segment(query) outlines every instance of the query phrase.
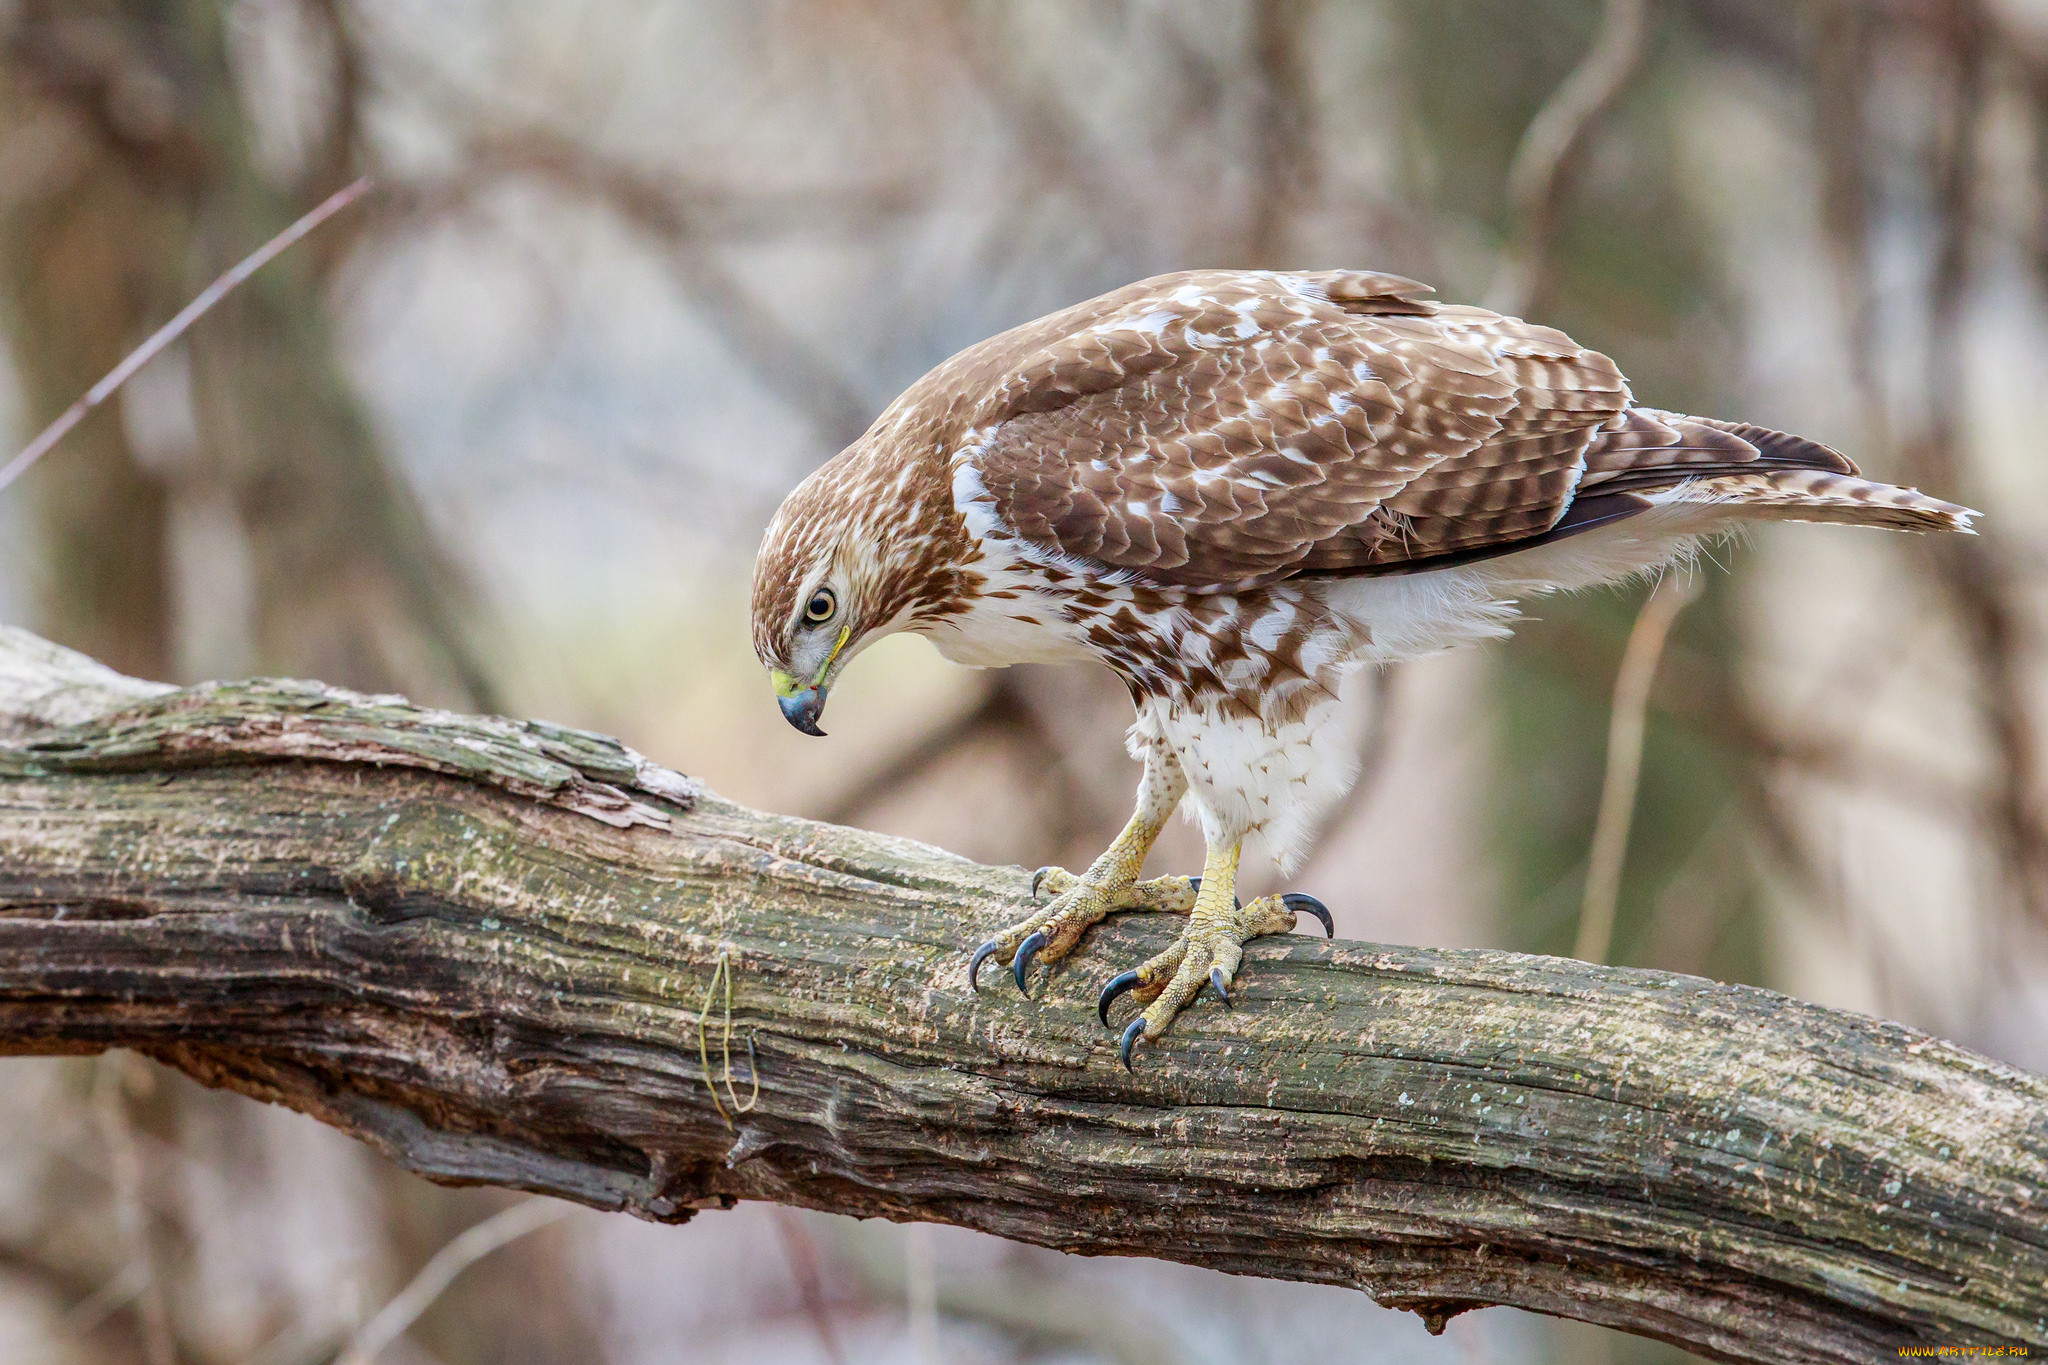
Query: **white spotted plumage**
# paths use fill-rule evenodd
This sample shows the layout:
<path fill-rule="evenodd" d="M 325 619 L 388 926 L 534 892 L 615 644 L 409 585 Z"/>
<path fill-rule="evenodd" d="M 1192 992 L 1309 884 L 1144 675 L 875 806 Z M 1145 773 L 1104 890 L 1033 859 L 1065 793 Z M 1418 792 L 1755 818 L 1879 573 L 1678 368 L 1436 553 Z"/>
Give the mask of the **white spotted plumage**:
<path fill-rule="evenodd" d="M 1128 989 L 1151 1001 L 1119 1045 L 1154 1037 L 1206 986 L 1226 994 L 1248 938 L 1285 930 L 1301 908 L 1330 919 L 1319 902 L 1293 895 L 1235 901 L 1240 844 L 1260 840 L 1285 866 L 1297 859 L 1317 816 L 1354 782 L 1354 761 L 1333 714 L 1361 669 L 1509 633 L 1518 598 L 1653 573 L 1746 519 L 1839 521 L 1905 529 L 1968 531 L 1970 511 L 1865 478 L 1837 451 L 1780 432 L 1642 407 L 1612 362 L 1552 330 L 1473 308 L 1433 305 L 1414 282 L 1367 272 L 1206 272 L 1147 280 L 965 349 L 907 390 L 861 439 L 806 480 L 776 513 L 755 568 L 753 638 L 793 724 L 810 732 L 837 673 L 875 637 L 917 630 L 960 664 L 1096 663 L 1117 673 L 1135 700 L 1127 744 L 1146 769 L 1132 821 L 1085 874 L 1061 873 L 1053 900 L 973 953 L 967 979 L 989 956 L 1008 952 L 1020 988 L 1033 961 L 1067 954 L 1086 927 L 1116 908 L 1186 912 L 1187 928 L 1168 950 L 1112 981 L 1100 1008 Z M 1162 821 L 1183 800 L 1209 845 L 1198 892 L 1188 878 L 1135 879 Z"/>
<path fill-rule="evenodd" d="M 1359 669 L 1508 633 L 1520 597 L 1651 573 L 1742 520 L 1842 521 L 1919 530 L 1968 530 L 1968 510 L 1863 478 L 1843 455 L 1795 436 L 1639 406 L 1614 363 L 1554 331 L 1473 308 L 1433 305 L 1414 282 L 1363 272 L 1286 273 L 1206 271 L 1142 282 L 970 347 L 912 386 L 862 438 L 793 493 L 769 531 L 755 577 L 755 645 L 772 669 L 819 656 L 798 623 L 796 591 L 830 580 L 846 603 L 847 659 L 876 633 L 919 630 L 958 663 L 1100 662 L 1120 675 L 1136 700 L 1131 751 L 1168 758 L 1187 774 L 1189 802 L 1212 846 L 1258 837 L 1285 862 L 1353 774 L 1330 713 Z"/>

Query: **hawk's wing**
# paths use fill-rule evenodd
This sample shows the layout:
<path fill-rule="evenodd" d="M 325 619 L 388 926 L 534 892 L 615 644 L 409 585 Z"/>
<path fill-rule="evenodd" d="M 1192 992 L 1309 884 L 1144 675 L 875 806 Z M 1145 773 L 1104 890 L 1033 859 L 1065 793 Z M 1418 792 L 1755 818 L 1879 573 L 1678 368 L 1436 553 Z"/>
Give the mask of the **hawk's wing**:
<path fill-rule="evenodd" d="M 982 414 L 968 458 L 996 515 L 1023 540 L 1164 584 L 1220 589 L 1303 573 L 1373 571 L 1504 547 L 1551 530 L 1569 505 L 1601 427 L 1624 428 L 1631 394 L 1612 361 L 1553 330 L 1475 309 L 1424 304 L 1425 287 L 1396 277 L 1355 272 L 1285 276 L 1207 272 L 1163 279 L 1025 353 Z"/>

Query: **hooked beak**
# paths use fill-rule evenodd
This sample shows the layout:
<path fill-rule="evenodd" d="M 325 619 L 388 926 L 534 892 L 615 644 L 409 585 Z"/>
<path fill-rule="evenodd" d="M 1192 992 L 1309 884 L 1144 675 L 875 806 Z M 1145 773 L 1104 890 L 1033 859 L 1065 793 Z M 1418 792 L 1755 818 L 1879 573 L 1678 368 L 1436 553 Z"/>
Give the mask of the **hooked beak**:
<path fill-rule="evenodd" d="M 777 693 L 779 706 L 785 718 L 794 728 L 808 735 L 824 737 L 825 733 L 818 727 L 817 720 L 823 709 L 826 699 L 826 689 L 817 685 L 803 686 L 786 673 L 775 671 L 771 676 Z"/>

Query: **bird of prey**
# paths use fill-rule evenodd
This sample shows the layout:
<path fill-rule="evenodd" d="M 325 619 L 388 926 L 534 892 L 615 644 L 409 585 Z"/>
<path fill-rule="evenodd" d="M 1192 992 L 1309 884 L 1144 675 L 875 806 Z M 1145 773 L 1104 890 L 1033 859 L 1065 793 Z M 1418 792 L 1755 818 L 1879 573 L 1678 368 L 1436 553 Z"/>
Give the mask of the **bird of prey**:
<path fill-rule="evenodd" d="M 1864 477 L 1836 450 L 1778 431 L 1640 406 L 1614 363 L 1555 330 L 1477 308 L 1430 302 L 1430 288 L 1387 273 L 1207 270 L 1147 279 L 969 346 L 915 383 L 862 436 L 792 491 L 768 527 L 752 581 L 752 637 L 789 722 L 811 735 L 836 677 L 865 646 L 894 631 L 917 631 L 962 665 L 1099 662 L 1124 680 L 1137 710 L 1126 744 L 1144 768 L 1131 821 L 1085 872 L 1043 869 L 1032 887 L 1042 905 L 973 953 L 969 984 L 990 956 L 1008 963 L 1021 990 L 1032 963 L 1065 957 L 1088 926 L 1121 909 L 1188 915 L 1173 946 L 1105 986 L 1099 1013 L 1125 991 L 1148 1003 L 1121 1033 L 1120 1056 L 1157 1037 L 1207 984 L 1226 1005 L 1245 941 L 1292 928 L 1297 910 L 1330 916 L 1307 895 L 1235 896 L 1241 844 L 1257 837 L 1288 867 L 1316 816 L 1355 780 L 1353 763 L 1330 724 L 1343 682 L 1358 670 L 1509 632 L 1517 598 L 1641 576 L 1687 556 L 1702 539 L 1755 519 L 1836 522 L 1916 530 L 1969 531 L 1973 511 Z M 1137 878 L 1155 836 L 1185 802 L 1208 845 L 1200 877 Z"/>

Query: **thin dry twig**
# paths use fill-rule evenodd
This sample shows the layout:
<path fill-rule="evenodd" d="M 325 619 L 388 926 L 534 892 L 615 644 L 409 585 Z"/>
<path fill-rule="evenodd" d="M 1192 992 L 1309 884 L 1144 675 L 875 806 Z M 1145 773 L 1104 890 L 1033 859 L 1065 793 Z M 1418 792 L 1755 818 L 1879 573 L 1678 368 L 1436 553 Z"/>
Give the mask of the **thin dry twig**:
<path fill-rule="evenodd" d="M 434 1254 L 413 1279 L 356 1333 L 336 1359 L 336 1365 L 371 1365 L 378 1355 L 395 1342 L 440 1297 L 459 1274 L 478 1261 L 514 1241 L 557 1222 L 572 1212 L 575 1206 L 545 1198 L 530 1198 L 469 1227 Z"/>
<path fill-rule="evenodd" d="M 1533 307 L 1543 293 L 1551 247 L 1564 199 L 1592 132 L 1639 68 L 1644 46 L 1648 0 L 1607 0 L 1599 29 L 1587 54 L 1553 93 L 1527 127 L 1509 170 L 1507 189 L 1515 221 L 1509 247 L 1487 296 L 1487 307 L 1516 315 Z"/>
<path fill-rule="evenodd" d="M 131 377 L 226 296 L 272 260 L 364 194 L 372 184 L 367 175 L 336 192 L 212 282 L 182 310 L 148 338 L 50 424 L 4 467 L 0 467 L 0 490 L 4 490 Z"/>
<path fill-rule="evenodd" d="M 1680 573 L 1665 577 L 1647 599 L 1631 632 L 1617 676 L 1611 716 L 1606 768 L 1591 849 L 1585 894 L 1572 955 L 1582 961 L 1603 963 L 1609 952 L 1621 876 L 1636 797 L 1650 688 L 1664 644 L 1681 610 L 1699 595 L 1701 580 L 1696 574 Z"/>

